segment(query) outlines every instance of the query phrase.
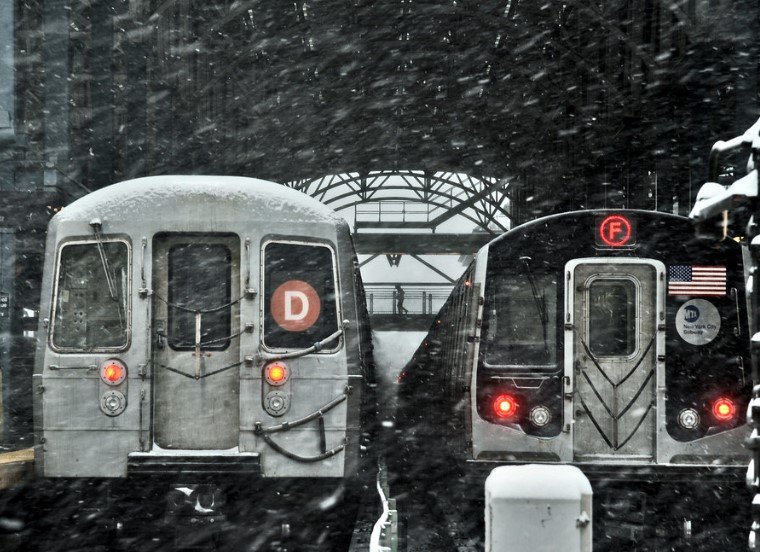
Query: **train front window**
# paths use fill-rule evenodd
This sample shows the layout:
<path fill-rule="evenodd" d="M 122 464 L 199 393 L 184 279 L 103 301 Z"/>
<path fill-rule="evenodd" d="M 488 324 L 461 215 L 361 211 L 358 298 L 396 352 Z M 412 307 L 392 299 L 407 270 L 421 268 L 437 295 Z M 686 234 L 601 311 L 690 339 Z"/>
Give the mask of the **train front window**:
<path fill-rule="evenodd" d="M 338 322 L 334 257 L 331 249 L 325 246 L 305 244 L 272 242 L 265 245 L 264 253 L 264 344 L 269 348 L 306 348 L 336 332 L 338 328 Z M 328 343 L 326 349 L 334 348 L 336 343 Z"/>
<path fill-rule="evenodd" d="M 176 245 L 169 250 L 169 280 L 168 284 L 169 304 L 168 316 L 169 344 L 174 350 L 189 350 L 194 348 L 198 336 L 203 350 L 222 350 L 227 348 L 230 342 L 232 309 L 231 302 L 231 282 L 232 274 L 230 249 L 223 244 L 194 243 Z"/>
<path fill-rule="evenodd" d="M 636 294 L 636 286 L 632 280 L 604 279 L 592 282 L 588 288 L 588 323 L 589 349 L 595 356 L 629 356 L 634 353 L 636 346 L 636 320 L 635 316 Z"/>
<path fill-rule="evenodd" d="M 128 345 L 129 314 L 127 304 L 130 283 L 129 274 L 129 249 L 126 243 L 121 241 L 106 241 L 99 243 L 79 243 L 65 244 L 60 251 L 53 319 L 52 346 L 63 351 L 120 350 Z"/>
<path fill-rule="evenodd" d="M 491 279 L 487 291 L 485 310 L 486 316 L 484 332 L 485 338 L 485 364 L 489 367 L 503 367 L 520 368 L 524 367 L 555 368 L 557 361 L 557 280 L 555 275 L 535 273 L 526 270 L 513 274 L 499 274 Z"/>

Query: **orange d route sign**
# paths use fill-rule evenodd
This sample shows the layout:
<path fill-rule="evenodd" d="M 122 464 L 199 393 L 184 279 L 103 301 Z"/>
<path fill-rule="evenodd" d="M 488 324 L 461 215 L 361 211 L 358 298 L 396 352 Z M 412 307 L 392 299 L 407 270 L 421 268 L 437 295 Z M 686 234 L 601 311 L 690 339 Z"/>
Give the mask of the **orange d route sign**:
<path fill-rule="evenodd" d="M 277 287 L 272 296 L 270 304 L 270 311 L 276 323 L 286 331 L 297 332 L 307 330 L 318 320 L 321 310 L 321 302 L 319 296 L 314 288 L 306 282 L 299 280 L 289 280 Z"/>

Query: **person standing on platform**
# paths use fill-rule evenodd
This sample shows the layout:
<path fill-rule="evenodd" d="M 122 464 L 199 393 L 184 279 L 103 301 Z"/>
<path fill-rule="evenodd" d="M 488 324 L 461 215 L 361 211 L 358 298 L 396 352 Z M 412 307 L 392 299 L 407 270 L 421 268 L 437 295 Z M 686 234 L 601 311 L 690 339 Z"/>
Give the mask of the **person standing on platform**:
<path fill-rule="evenodd" d="M 397 310 L 397 314 L 401 315 L 406 313 L 407 315 L 408 311 L 403 305 L 405 296 L 405 292 L 402 290 L 400 283 L 395 285 L 396 292 Z"/>

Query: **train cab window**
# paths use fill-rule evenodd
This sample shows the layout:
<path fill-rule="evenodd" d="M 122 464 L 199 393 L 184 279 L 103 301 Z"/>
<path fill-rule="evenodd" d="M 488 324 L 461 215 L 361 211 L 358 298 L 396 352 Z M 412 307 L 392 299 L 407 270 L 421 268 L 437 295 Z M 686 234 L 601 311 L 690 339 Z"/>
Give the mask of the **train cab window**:
<path fill-rule="evenodd" d="M 503 274 L 491 279 L 485 306 L 486 318 L 485 339 L 486 343 L 485 362 L 487 366 L 520 368 L 525 367 L 555 369 L 557 361 L 557 283 L 556 276 L 549 274 L 532 274 L 523 272 L 515 274 Z"/>
<path fill-rule="evenodd" d="M 127 303 L 130 285 L 129 268 L 129 247 L 124 241 L 104 241 L 99 243 L 72 243 L 63 245 L 59 255 L 56 291 L 53 314 L 52 344 L 55 349 L 68 352 L 104 350 L 122 350 L 128 346 L 129 312 Z"/>
<path fill-rule="evenodd" d="M 588 324 L 589 348 L 594 355 L 601 356 L 630 356 L 636 350 L 636 287 L 633 281 L 623 280 L 600 279 L 589 284 L 588 291 Z"/>
<path fill-rule="evenodd" d="M 270 242 L 264 247 L 264 345 L 269 348 L 306 348 L 336 332 L 338 328 L 335 264 L 332 249 L 322 245 Z M 332 342 L 327 347 L 334 347 Z"/>
<path fill-rule="evenodd" d="M 232 309 L 231 302 L 231 287 L 232 283 L 231 250 L 223 244 L 205 243 L 190 243 L 173 246 L 169 251 L 169 279 L 168 284 L 169 304 L 173 306 L 168 311 L 168 339 L 170 347 L 176 350 L 189 350 L 195 347 L 197 329 L 197 323 L 200 322 L 200 342 L 203 350 L 225 350 L 230 342 Z M 196 312 L 200 313 L 200 321 L 196 316 Z"/>

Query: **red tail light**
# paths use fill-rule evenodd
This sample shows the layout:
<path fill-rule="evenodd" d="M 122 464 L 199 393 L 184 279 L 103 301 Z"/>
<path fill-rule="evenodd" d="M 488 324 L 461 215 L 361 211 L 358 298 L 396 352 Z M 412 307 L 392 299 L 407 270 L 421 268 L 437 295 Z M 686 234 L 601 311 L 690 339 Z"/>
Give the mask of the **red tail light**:
<path fill-rule="evenodd" d="M 715 418 L 719 421 L 724 422 L 732 420 L 736 413 L 736 408 L 734 404 L 730 399 L 721 397 L 715 401 L 712 408 L 712 412 Z"/>
<path fill-rule="evenodd" d="M 493 409 L 496 416 L 500 418 L 508 418 L 514 416 L 517 412 L 518 406 L 513 396 L 505 394 L 501 395 L 497 396 L 493 403 Z"/>

